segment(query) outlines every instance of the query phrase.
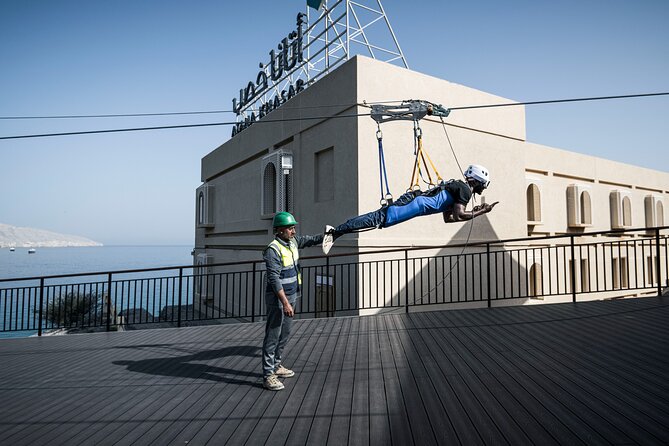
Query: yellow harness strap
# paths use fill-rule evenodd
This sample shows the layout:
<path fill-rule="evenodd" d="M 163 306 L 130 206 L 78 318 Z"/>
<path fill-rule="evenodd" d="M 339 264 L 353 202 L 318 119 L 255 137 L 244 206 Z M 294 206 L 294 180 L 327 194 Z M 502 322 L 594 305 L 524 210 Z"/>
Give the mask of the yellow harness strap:
<path fill-rule="evenodd" d="M 431 159 L 427 151 L 423 150 L 422 140 L 422 136 L 418 135 L 417 138 L 417 147 L 416 159 L 414 164 L 414 168 L 412 173 L 410 189 L 419 189 L 420 170 L 421 158 L 423 161 L 430 185 L 438 184 L 442 182 L 443 180 Z M 431 167 L 437 177 L 437 183 L 433 183 L 431 174 L 424 157 L 427 157 Z"/>

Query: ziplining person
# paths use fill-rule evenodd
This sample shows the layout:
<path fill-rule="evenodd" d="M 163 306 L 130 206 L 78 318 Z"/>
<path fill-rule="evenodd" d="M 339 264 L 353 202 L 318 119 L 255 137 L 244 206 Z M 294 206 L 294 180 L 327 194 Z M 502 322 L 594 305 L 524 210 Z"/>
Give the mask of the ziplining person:
<path fill-rule="evenodd" d="M 490 212 L 498 202 L 490 204 L 486 203 L 476 207 L 471 211 L 465 210 L 473 194 L 480 194 L 490 185 L 490 178 L 489 171 L 481 165 L 471 164 L 464 173 L 465 181 L 459 180 L 451 180 L 426 191 L 410 190 L 390 204 L 379 209 L 350 219 L 337 227 L 325 226 L 325 234 L 322 245 L 324 253 L 327 254 L 335 240 L 343 235 L 357 231 L 376 228 L 380 229 L 390 227 L 420 216 L 442 213 L 445 224 L 449 223 L 469 220 Z"/>

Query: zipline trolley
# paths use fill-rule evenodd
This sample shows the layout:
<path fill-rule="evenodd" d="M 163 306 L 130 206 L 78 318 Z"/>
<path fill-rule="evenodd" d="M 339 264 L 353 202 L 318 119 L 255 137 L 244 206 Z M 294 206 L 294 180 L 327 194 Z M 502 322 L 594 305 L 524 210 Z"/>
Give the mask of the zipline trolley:
<path fill-rule="evenodd" d="M 380 205 L 385 206 L 392 204 L 393 198 L 389 188 L 382 142 L 383 136 L 381 131 L 380 124 L 390 121 L 402 120 L 413 121 L 414 125 L 414 150 L 415 160 L 409 190 L 420 190 L 419 177 L 423 179 L 430 187 L 443 184 L 443 180 L 429 156 L 422 146 L 422 131 L 418 122 L 426 116 L 435 116 L 441 118 L 443 124 L 443 118 L 449 116 L 450 110 L 440 105 L 422 100 L 406 100 L 397 105 L 389 105 L 377 104 L 371 105 L 370 117 L 377 122 L 377 130 L 376 135 L 378 143 L 381 196 Z M 423 177 L 421 169 L 421 160 L 425 168 L 428 178 L 427 182 Z M 436 176 L 436 182 L 432 181 L 432 176 L 428 167 L 428 161 Z M 384 182 L 385 184 L 385 195 L 384 192 Z"/>

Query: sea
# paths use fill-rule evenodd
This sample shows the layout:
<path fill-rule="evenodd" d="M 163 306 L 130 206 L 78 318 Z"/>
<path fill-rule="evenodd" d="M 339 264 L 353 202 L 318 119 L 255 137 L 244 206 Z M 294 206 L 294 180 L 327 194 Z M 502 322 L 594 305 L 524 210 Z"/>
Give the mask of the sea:
<path fill-rule="evenodd" d="M 16 248 L 14 252 L 7 248 L 0 249 L 0 279 L 13 279 L 65 274 L 74 274 L 94 272 L 105 272 L 138 269 L 179 266 L 189 266 L 193 264 L 192 255 L 193 246 L 181 245 L 179 246 L 116 246 L 82 247 L 36 248 L 34 253 L 29 253 L 27 248 Z M 33 336 L 34 332 L 24 331 L 22 332 L 0 332 L 0 338 Z M 9 286 L 7 282 L 0 282 L 0 290 Z M 5 309 L 0 309 L 1 314 Z M 0 301 L 0 307 L 4 306 Z"/>

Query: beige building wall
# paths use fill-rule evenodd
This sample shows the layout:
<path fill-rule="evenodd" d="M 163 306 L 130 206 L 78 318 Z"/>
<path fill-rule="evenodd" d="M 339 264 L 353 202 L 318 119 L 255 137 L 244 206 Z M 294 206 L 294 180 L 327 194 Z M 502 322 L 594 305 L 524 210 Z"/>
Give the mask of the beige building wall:
<path fill-rule="evenodd" d="M 525 176 L 527 184 L 533 183 L 538 185 L 541 192 L 541 198 L 543 222 L 535 227 L 531 234 L 559 235 L 578 231 L 567 226 L 566 189 L 571 185 L 578 185 L 591 194 L 592 212 L 592 223 L 582 229 L 588 232 L 597 231 L 605 231 L 613 229 L 611 223 L 610 194 L 617 191 L 630 198 L 632 215 L 630 227 L 637 228 L 646 226 L 645 197 L 654 196 L 664 204 L 664 221 L 666 222 L 666 207 L 669 195 L 669 174 L 626 164 L 529 143 L 525 143 Z"/>
<path fill-rule="evenodd" d="M 195 255 L 207 255 L 212 263 L 262 259 L 260 252 L 272 239 L 271 218 L 261 218 L 262 158 L 278 149 L 293 153 L 293 212 L 300 223 L 297 231 L 302 234 L 319 234 L 325 224 L 337 225 L 349 218 L 378 208 L 380 196 L 376 123 L 369 117 L 344 117 L 371 111 L 364 104 L 422 98 L 449 107 L 514 102 L 508 99 L 357 55 L 265 117 L 265 121 L 288 119 L 292 121 L 254 124 L 202 158 L 202 182 L 213 194 L 208 225 L 199 225 L 196 217 Z M 424 146 L 444 179 L 462 178 L 461 170 L 471 163 L 484 164 L 491 172 L 491 185 L 478 202 L 500 202 L 493 212 L 475 220 L 472 228 L 466 223 L 444 224 L 441 215 L 422 217 L 391 228 L 348 235 L 337 241 L 333 253 L 394 247 L 429 246 L 543 235 L 575 234 L 611 230 L 610 196 L 617 191 L 631 203 L 631 227 L 644 227 L 646 223 L 644 200 L 650 195 L 663 204 L 662 220 L 666 223 L 669 204 L 669 174 L 526 142 L 524 106 L 453 111 L 444 124 L 437 118 L 429 117 L 420 121 Z M 396 121 L 381 124 L 391 193 L 398 198 L 409 186 L 414 159 L 413 127 L 411 121 Z M 590 196 L 591 224 L 578 227 L 568 225 L 567 189 L 574 185 Z M 527 187 L 535 183 L 540 193 L 541 222 L 528 225 Z M 320 249 L 310 248 L 305 255 L 320 255 Z M 449 137 L 460 166 L 453 155 L 445 131 Z"/>

